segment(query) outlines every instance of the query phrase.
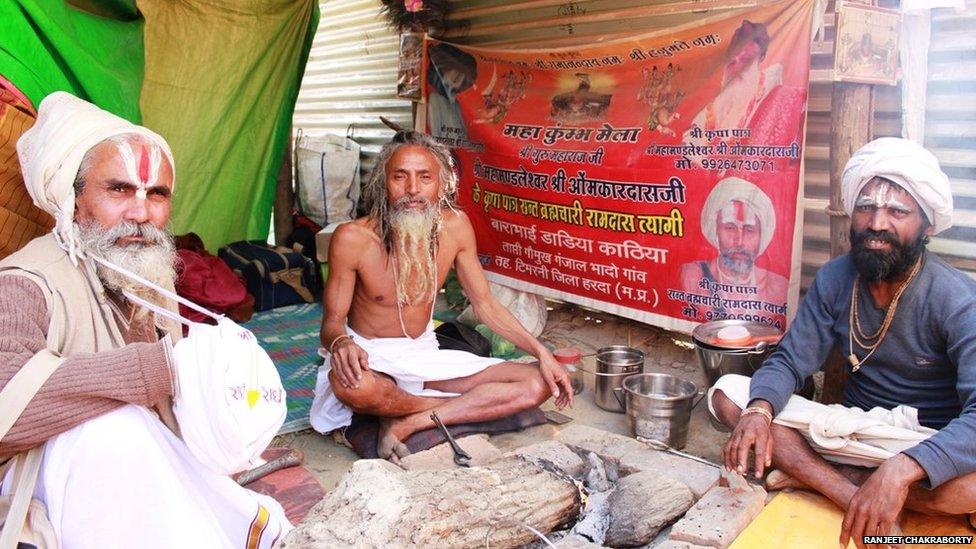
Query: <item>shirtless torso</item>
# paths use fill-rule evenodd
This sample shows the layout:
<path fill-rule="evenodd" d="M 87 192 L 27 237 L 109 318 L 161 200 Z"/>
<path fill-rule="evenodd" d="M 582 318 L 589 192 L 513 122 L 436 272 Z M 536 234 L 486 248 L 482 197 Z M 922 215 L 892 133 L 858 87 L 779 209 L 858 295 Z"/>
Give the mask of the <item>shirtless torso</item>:
<path fill-rule="evenodd" d="M 385 250 L 376 218 L 368 216 L 340 226 L 333 235 L 329 255 L 329 276 L 325 290 L 321 343 L 330 353 L 329 381 L 336 398 L 355 412 L 381 417 L 378 449 L 380 456 L 395 460 L 407 450 L 401 442 L 415 432 L 431 427 L 430 410 L 435 410 L 446 425 L 505 417 L 555 397 L 558 408 L 572 403 L 572 391 L 568 376 L 552 355 L 493 296 L 477 256 L 474 229 L 465 214 L 442 205 L 435 260 L 435 278 L 430 297 L 413 304 L 399 304 L 397 297 L 398 260 Z M 501 362 L 467 377 L 426 381 L 424 388 L 461 395 L 453 398 L 436 398 L 407 393 L 391 377 L 371 370 L 368 353 L 347 334 L 346 325 L 364 339 L 419 337 L 428 329 L 434 297 L 452 266 L 478 318 L 491 330 L 540 359 L 538 364 Z M 438 161 L 426 137 L 411 137 L 419 142 L 395 146 L 385 164 L 386 198 L 391 209 L 419 208 L 441 203 L 443 182 Z M 415 288 L 414 280 L 407 280 L 403 287 Z"/>

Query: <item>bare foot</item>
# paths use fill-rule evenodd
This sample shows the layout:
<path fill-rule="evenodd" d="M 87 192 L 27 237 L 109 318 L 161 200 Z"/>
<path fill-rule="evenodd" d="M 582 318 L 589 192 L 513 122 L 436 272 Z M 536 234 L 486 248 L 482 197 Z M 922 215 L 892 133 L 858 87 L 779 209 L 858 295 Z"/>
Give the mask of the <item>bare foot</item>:
<path fill-rule="evenodd" d="M 778 469 L 774 469 L 767 474 L 765 481 L 765 486 L 768 491 L 782 490 L 787 488 L 798 489 L 807 489 L 806 485 Z"/>
<path fill-rule="evenodd" d="M 377 441 L 377 453 L 380 458 L 388 460 L 395 464 L 399 464 L 399 459 L 405 457 L 411 453 L 404 443 L 402 443 L 395 431 L 395 426 L 396 420 L 388 418 L 380 418 L 379 429 Z"/>

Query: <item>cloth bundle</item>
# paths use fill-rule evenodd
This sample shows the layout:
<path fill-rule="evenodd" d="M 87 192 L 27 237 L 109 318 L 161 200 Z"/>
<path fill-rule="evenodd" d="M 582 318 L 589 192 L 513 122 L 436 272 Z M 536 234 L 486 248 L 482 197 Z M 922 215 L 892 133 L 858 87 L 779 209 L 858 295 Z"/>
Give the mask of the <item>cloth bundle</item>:
<path fill-rule="evenodd" d="M 221 318 L 215 326 L 195 323 L 190 326 L 189 335 L 178 342 L 173 349 L 177 387 L 173 410 L 180 426 L 182 438 L 194 455 L 208 468 L 220 474 L 232 474 L 252 467 L 280 428 L 286 417 L 285 391 L 275 366 L 252 333 L 226 318 Z"/>

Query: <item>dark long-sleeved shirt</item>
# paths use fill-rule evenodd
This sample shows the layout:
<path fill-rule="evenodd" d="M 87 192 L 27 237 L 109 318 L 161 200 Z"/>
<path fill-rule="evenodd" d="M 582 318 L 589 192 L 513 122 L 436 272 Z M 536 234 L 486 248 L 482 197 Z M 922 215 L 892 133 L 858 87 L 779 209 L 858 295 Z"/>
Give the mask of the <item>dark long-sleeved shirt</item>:
<path fill-rule="evenodd" d="M 884 341 L 856 373 L 851 373 L 844 389 L 844 404 L 867 410 L 876 407 L 893 408 L 899 404 L 918 408 L 920 424 L 940 430 L 935 435 L 903 453 L 914 458 L 925 471 L 932 487 L 976 470 L 976 281 L 926 251 L 920 272 L 903 294 Z M 850 304 L 856 270 L 849 256 L 845 255 L 826 264 L 820 269 L 791 326 L 778 348 L 754 375 L 750 387 L 750 399 L 764 399 L 771 403 L 775 414 L 782 410 L 792 393 L 799 389 L 805 379 L 820 367 L 833 346 L 837 345 L 845 356 L 849 354 Z M 864 333 L 873 334 L 882 324 L 886 311 L 875 306 L 866 285 L 862 281 L 858 305 L 859 324 Z M 854 343 L 854 351 L 861 360 L 868 354 Z"/>

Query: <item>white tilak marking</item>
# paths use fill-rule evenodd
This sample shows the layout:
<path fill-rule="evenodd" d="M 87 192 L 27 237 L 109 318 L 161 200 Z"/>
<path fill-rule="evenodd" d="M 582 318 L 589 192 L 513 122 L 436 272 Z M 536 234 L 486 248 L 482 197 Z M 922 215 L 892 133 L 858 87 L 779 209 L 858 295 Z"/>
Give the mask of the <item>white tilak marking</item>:
<path fill-rule="evenodd" d="M 150 150 L 150 164 L 148 177 L 147 188 L 151 188 L 155 186 L 158 179 L 162 159 L 160 149 L 153 145 Z"/>
<path fill-rule="evenodd" d="M 130 143 L 125 142 L 118 144 L 118 149 L 124 165 L 126 169 L 129 180 L 138 188 L 142 188 L 142 196 L 139 198 L 145 198 L 145 190 L 138 176 L 138 168 L 134 152 Z"/>
<path fill-rule="evenodd" d="M 879 209 L 886 207 L 893 209 L 899 209 L 907 211 L 912 211 L 912 207 L 894 196 L 894 190 L 889 183 L 885 182 L 878 185 L 872 192 L 864 191 L 858 196 L 855 202 L 855 207 L 864 206 L 874 206 Z"/>

